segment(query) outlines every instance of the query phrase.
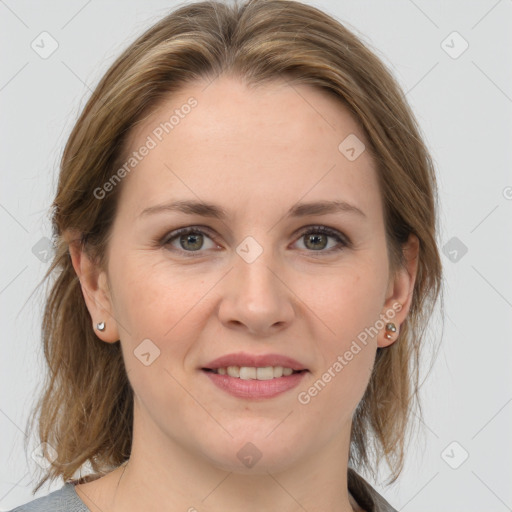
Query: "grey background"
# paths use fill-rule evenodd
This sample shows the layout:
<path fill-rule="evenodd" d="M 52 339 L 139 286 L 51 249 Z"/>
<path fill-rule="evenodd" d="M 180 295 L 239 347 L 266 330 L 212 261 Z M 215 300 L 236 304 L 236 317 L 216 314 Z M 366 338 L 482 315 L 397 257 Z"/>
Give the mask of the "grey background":
<path fill-rule="evenodd" d="M 440 191 L 443 256 L 446 279 L 446 315 L 442 346 L 434 368 L 423 387 L 424 421 L 422 431 L 408 452 L 406 468 L 397 483 L 389 487 L 381 486 L 386 474 L 374 485 L 399 511 L 512 511 L 512 440 L 512 377 L 510 372 L 512 320 L 512 242 L 512 175 L 511 171 L 512 81 L 512 0 L 447 1 L 306 1 L 329 12 L 361 36 L 390 67 L 403 87 L 421 125 L 438 170 Z M 60 156 L 71 127 L 94 86 L 118 54 L 139 34 L 177 4 L 171 1 L 54 1 L 38 2 L 0 0 L 0 45 L 3 50 L 0 70 L 1 146 L 0 230 L 1 238 L 0 310 L 2 315 L 1 399 L 0 404 L 0 511 L 31 500 L 32 475 L 37 463 L 23 452 L 24 426 L 43 372 L 39 330 L 43 295 L 31 294 L 48 266 L 46 250 L 51 231 L 47 213 L 54 193 Z M 44 60 L 30 45 L 45 30 L 59 43 L 56 51 Z M 38 497 L 62 486 L 59 481 L 38 491 Z M 432 336 L 438 335 L 439 318 L 432 321 Z"/>

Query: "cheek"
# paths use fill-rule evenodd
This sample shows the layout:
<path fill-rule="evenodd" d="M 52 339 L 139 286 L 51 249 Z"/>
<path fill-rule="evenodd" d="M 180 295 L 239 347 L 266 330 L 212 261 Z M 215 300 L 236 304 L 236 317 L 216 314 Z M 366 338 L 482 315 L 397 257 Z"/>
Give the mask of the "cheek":
<path fill-rule="evenodd" d="M 376 335 L 379 330 L 387 275 L 379 272 L 377 267 L 370 266 L 364 271 L 354 268 L 344 270 L 331 279 L 311 288 L 309 307 L 321 318 L 315 338 L 322 341 L 318 348 L 322 355 L 322 367 L 316 377 L 315 389 L 309 389 L 305 398 L 324 395 L 317 403 L 329 401 L 334 408 L 322 413 L 332 415 L 332 419 L 346 419 L 335 404 L 351 404 L 354 408 L 362 397 L 367 386 L 373 367 L 377 345 Z"/>
<path fill-rule="evenodd" d="M 342 350 L 361 334 L 376 324 L 382 309 L 386 287 L 386 275 L 378 271 L 378 267 L 368 266 L 364 268 L 345 268 L 329 279 L 316 284 L 313 280 L 309 287 L 308 304 L 311 308 L 323 321 L 325 328 L 323 337 L 332 340 L 329 344 L 330 350 Z M 330 332 L 330 336 L 324 335 Z"/>
<path fill-rule="evenodd" d="M 190 341 L 197 337 L 201 329 L 201 305 L 199 301 L 206 293 L 211 285 L 206 279 L 192 277 L 191 273 L 174 271 L 167 262 L 153 262 L 145 254 L 141 258 L 121 259 L 112 271 L 112 285 L 115 292 L 115 313 L 118 324 L 126 370 L 135 393 L 148 410 L 156 403 L 188 403 L 186 394 L 182 392 L 173 377 L 181 378 L 174 370 L 182 367 L 190 346 Z"/>
<path fill-rule="evenodd" d="M 191 312 L 206 292 L 207 284 L 204 279 L 192 276 L 186 269 L 178 272 L 166 261 L 146 255 L 140 258 L 125 259 L 112 271 L 115 291 L 115 309 L 127 337 L 135 342 L 139 339 L 154 337 L 156 341 L 162 339 L 168 331 L 174 332 L 175 327 L 186 314 Z"/>

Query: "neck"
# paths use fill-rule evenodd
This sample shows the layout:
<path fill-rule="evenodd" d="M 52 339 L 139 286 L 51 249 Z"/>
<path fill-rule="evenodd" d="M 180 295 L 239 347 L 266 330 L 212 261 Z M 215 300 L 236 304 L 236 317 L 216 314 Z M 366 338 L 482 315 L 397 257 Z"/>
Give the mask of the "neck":
<path fill-rule="evenodd" d="M 87 503 L 92 512 L 91 503 L 98 505 L 97 509 L 128 512 L 143 510 L 202 512 L 218 512 L 228 510 L 242 510 L 246 512 L 259 512 L 263 510 L 279 510 L 285 512 L 313 511 L 346 512 L 361 510 L 347 491 L 347 470 L 350 426 L 339 436 L 317 449 L 306 452 L 301 448 L 302 457 L 298 460 L 291 455 L 287 460 L 276 461 L 263 456 L 252 468 L 236 467 L 219 467 L 205 453 L 198 453 L 194 446 L 189 447 L 175 442 L 154 425 L 140 424 L 140 417 L 136 414 L 134 420 L 134 432 L 130 460 L 98 481 L 105 480 L 100 494 L 89 494 Z"/>

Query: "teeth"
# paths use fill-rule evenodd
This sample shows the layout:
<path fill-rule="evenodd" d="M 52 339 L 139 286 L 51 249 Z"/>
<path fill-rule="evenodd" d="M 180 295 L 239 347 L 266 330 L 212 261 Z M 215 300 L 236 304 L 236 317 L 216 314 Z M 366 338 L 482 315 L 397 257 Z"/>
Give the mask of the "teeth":
<path fill-rule="evenodd" d="M 257 369 L 253 367 L 240 367 L 239 370 L 239 377 L 244 380 L 255 379 L 257 378 L 257 372 L 260 368 Z"/>
<path fill-rule="evenodd" d="M 240 367 L 234 366 L 231 366 L 227 367 L 227 374 L 232 377 L 240 377 L 239 368 Z"/>
<path fill-rule="evenodd" d="M 274 367 L 270 366 L 266 367 L 247 367 L 229 366 L 226 368 L 219 368 L 213 371 L 216 373 L 246 380 L 267 380 L 291 375 L 294 371 L 290 368 L 284 368 L 280 366 Z"/>

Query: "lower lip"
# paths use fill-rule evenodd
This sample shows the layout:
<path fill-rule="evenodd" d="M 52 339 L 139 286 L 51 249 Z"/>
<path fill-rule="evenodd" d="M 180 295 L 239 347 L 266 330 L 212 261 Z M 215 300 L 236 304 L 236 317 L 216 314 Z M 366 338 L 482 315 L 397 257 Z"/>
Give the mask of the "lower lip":
<path fill-rule="evenodd" d="M 265 380 L 251 379 L 247 380 L 219 374 L 208 371 L 202 370 L 217 387 L 234 396 L 244 398 L 270 398 L 292 389 L 297 386 L 308 371 L 304 371 L 286 376 Z"/>

